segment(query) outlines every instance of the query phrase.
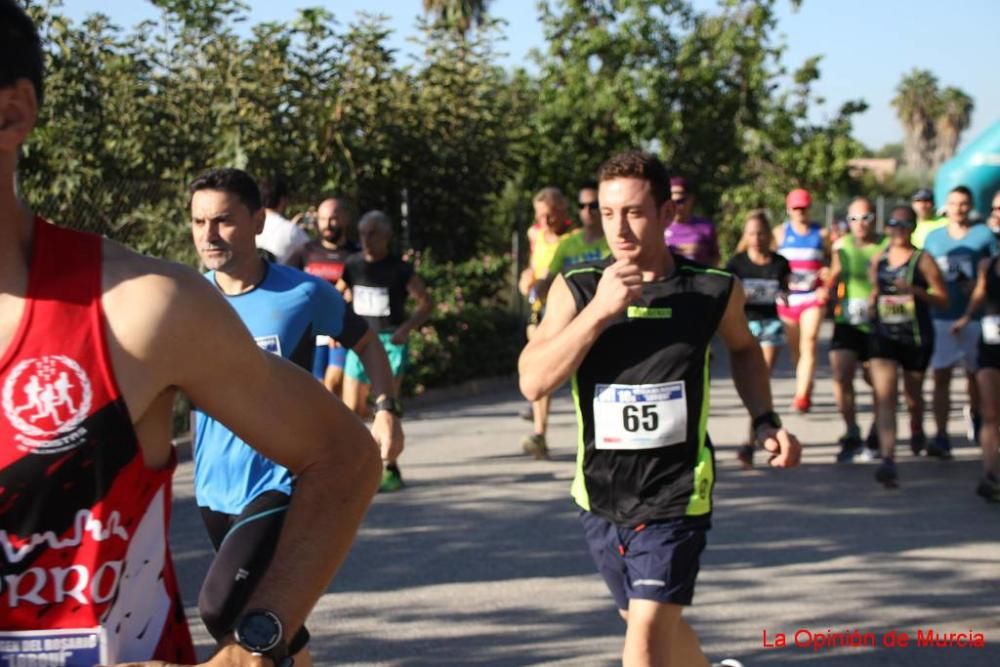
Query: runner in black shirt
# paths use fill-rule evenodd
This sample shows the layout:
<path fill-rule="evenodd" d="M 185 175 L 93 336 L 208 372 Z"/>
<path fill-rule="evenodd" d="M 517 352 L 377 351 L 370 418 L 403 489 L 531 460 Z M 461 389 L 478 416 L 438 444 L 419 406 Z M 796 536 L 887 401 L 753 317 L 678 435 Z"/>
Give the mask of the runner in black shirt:
<path fill-rule="evenodd" d="M 392 236 L 392 223 L 387 215 L 379 211 L 371 211 L 362 217 L 358 225 L 363 250 L 349 258 L 345 264 L 341 287 L 347 290 L 355 313 L 363 317 L 377 334 L 386 350 L 395 379 L 397 397 L 407 359 L 407 341 L 410 334 L 428 319 L 433 309 L 433 302 L 422 279 L 417 275 L 412 265 L 389 253 L 389 246 Z M 345 403 L 363 418 L 366 414 L 370 383 L 356 355 L 349 352 L 345 369 L 344 392 Z M 402 489 L 402 478 L 396 462 L 398 456 L 383 451 L 385 467 L 380 490 L 388 492 Z M 375 409 L 402 412 L 397 400 L 379 395 L 375 400 Z M 406 300 L 411 296 L 417 303 L 417 308 L 409 318 L 406 314 Z"/>
<path fill-rule="evenodd" d="M 777 302 L 787 294 L 788 282 L 791 271 L 787 259 L 773 251 L 773 236 L 770 222 L 764 210 L 755 210 L 748 215 L 740 245 L 746 250 L 731 258 L 726 269 L 741 279 L 746 297 L 745 311 L 750 330 L 760 346 L 770 375 L 773 371 L 779 349 L 786 341 L 784 326 L 777 313 Z M 737 457 L 745 469 L 753 466 L 754 434 L 751 426 L 748 442 L 738 448 Z"/>
<path fill-rule="evenodd" d="M 573 268 L 556 278 L 549 293 L 546 316 L 519 358 L 520 387 L 529 400 L 548 394 L 568 380 L 572 380 L 580 430 L 577 471 L 573 487 L 591 552 L 627 624 L 623 660 L 625 664 L 707 665 L 696 635 L 680 614 L 684 605 L 691 605 L 695 580 L 710 521 L 715 470 L 713 448 L 707 433 L 710 341 L 717 332 L 729 352 L 733 380 L 755 421 L 758 439 L 775 455 L 772 466 L 794 466 L 799 462 L 800 444 L 781 425 L 772 405 L 765 363 L 745 321 L 743 289 L 731 274 L 673 256 L 661 239 L 673 213 L 668 174 L 657 157 L 632 151 L 609 159 L 600 169 L 599 199 L 603 225 L 614 259 Z"/>

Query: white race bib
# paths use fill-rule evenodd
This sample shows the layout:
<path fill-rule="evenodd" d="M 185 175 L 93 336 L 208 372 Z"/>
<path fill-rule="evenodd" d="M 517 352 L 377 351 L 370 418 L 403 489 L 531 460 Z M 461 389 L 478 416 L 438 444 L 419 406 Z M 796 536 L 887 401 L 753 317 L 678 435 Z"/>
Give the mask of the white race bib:
<path fill-rule="evenodd" d="M 790 274 L 788 286 L 790 290 L 799 292 L 808 291 L 815 289 L 817 274 L 812 271 L 794 271 Z"/>
<path fill-rule="evenodd" d="M 868 299 L 864 298 L 854 298 L 852 299 L 846 299 L 843 304 L 843 313 L 848 323 L 854 326 L 857 326 L 869 323 L 870 319 Z"/>
<path fill-rule="evenodd" d="M 388 317 L 391 312 L 390 306 L 389 289 L 384 287 L 358 286 L 352 288 L 354 310 L 357 315 L 371 317 Z"/>
<path fill-rule="evenodd" d="M 780 288 L 779 280 L 771 279 L 747 278 L 742 280 L 743 284 L 747 303 L 751 305 L 773 305 L 776 301 Z"/>
<path fill-rule="evenodd" d="M 109 656 L 103 627 L 77 630 L 60 629 L 21 631 L 0 631 L 0 665 L 49 665 L 63 667 L 92 667 L 98 664 L 109 664 L 116 661 Z"/>
<path fill-rule="evenodd" d="M 900 324 L 906 324 L 915 320 L 915 302 L 912 294 L 903 294 L 891 295 L 883 294 L 878 297 L 877 304 L 878 316 L 882 323 L 895 325 Z"/>
<path fill-rule="evenodd" d="M 600 384 L 595 387 L 593 403 L 595 430 L 595 445 L 596 449 L 631 450 L 655 449 L 684 443 L 687 439 L 687 406 L 684 382 L 678 381 L 668 383 L 637 385 L 615 384 Z"/>
<path fill-rule="evenodd" d="M 987 344 L 994 345 L 1000 344 L 1000 315 L 984 315 L 981 321 L 981 326 L 983 342 Z"/>

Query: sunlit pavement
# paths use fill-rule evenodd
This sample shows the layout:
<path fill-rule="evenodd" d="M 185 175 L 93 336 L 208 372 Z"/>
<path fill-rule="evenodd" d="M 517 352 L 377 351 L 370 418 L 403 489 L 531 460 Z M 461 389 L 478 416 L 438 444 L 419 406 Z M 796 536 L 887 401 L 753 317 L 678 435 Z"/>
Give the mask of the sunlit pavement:
<path fill-rule="evenodd" d="M 953 406 L 952 432 L 956 459 L 948 463 L 909 455 L 907 421 L 901 410 L 900 489 L 887 491 L 873 481 L 874 464 L 835 464 L 836 440 L 843 432 L 826 375 L 820 374 L 810 415 L 792 415 L 787 408 L 794 388 L 786 364 L 773 384 L 777 405 L 789 427 L 806 443 L 800 470 L 738 469 L 734 451 L 746 432 L 747 422 L 720 354 L 716 356 L 709 429 L 716 444 L 718 467 L 714 517 L 693 606 L 685 615 L 699 633 L 708 658 L 737 657 L 747 665 L 1000 665 L 1000 505 L 988 505 L 972 493 L 980 470 L 978 450 L 966 445 L 959 403 Z M 624 627 L 588 557 L 568 489 L 574 470 L 576 431 L 571 400 L 565 389 L 555 397 L 549 439 L 553 460 L 541 463 L 522 456 L 519 441 L 531 426 L 516 416 L 526 403 L 511 389 L 422 408 L 406 420 L 407 450 L 401 464 L 407 489 L 377 498 L 347 563 L 309 620 L 316 664 L 417 665 L 609 665 L 617 663 Z M 196 615 L 197 590 L 212 554 L 194 505 L 189 461 L 178 470 L 172 540 L 192 627 L 204 655 L 211 644 Z M 985 648 L 917 646 L 918 633 L 984 635 Z M 871 421 L 870 396 L 859 378 L 860 423 L 865 433 Z M 906 648 L 884 646 L 903 632 L 910 638 Z M 878 648 L 828 645 L 873 641 Z M 964 381 L 955 380 L 953 397 L 964 397 Z"/>

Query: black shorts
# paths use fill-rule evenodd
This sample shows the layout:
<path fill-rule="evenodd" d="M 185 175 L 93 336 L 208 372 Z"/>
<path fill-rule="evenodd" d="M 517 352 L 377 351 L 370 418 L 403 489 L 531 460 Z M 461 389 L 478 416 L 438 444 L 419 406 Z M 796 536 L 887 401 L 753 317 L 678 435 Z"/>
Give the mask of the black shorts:
<path fill-rule="evenodd" d="M 662 603 L 690 605 L 693 598 L 695 582 L 700 564 L 700 556 L 706 546 L 706 535 L 710 525 L 709 518 L 682 518 L 646 524 L 633 528 L 621 526 L 587 511 L 581 511 L 580 515 L 590 552 L 619 609 L 628 609 L 630 599 L 644 599 Z"/>
<path fill-rule="evenodd" d="M 271 491 L 259 495 L 237 516 L 216 512 L 205 507 L 199 507 L 203 520 L 216 552 L 199 594 L 199 613 L 209 632 L 217 640 L 231 632 L 239 616 L 271 561 L 290 500 L 285 493 Z M 303 626 L 289 644 L 290 655 L 295 655 L 307 645 L 310 635 Z"/>
<path fill-rule="evenodd" d="M 875 358 L 891 360 L 897 362 L 906 372 L 926 372 L 933 352 L 933 332 L 923 339 L 923 344 L 919 346 L 905 343 L 877 335 L 870 336 L 870 358 Z"/>
<path fill-rule="evenodd" d="M 986 344 L 980 340 L 978 352 L 978 366 L 980 369 L 985 368 L 1000 369 L 1000 345 Z"/>
<path fill-rule="evenodd" d="M 833 335 L 830 346 L 830 350 L 846 350 L 854 352 L 860 361 L 867 361 L 869 358 L 869 340 L 870 334 L 853 325 L 842 323 L 835 323 Z"/>

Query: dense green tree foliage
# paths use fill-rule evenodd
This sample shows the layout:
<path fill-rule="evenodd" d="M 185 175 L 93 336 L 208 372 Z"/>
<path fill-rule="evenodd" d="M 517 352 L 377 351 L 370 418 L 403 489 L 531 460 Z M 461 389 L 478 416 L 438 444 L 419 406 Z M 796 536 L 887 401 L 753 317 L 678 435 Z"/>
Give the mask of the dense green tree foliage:
<path fill-rule="evenodd" d="M 38 211 L 64 224 L 99 229 L 152 254 L 193 262 L 186 226 L 186 183 L 205 168 L 227 165 L 241 167 L 258 176 L 284 174 L 293 187 L 292 213 L 302 211 L 333 190 L 353 197 L 361 211 L 379 207 L 398 219 L 407 212 L 402 244 L 415 250 L 439 280 L 465 280 L 479 256 L 502 256 L 530 221 L 530 193 L 553 184 L 570 194 L 612 153 L 635 146 L 654 151 L 696 184 L 699 209 L 721 224 L 724 249 L 731 250 L 745 211 L 762 206 L 781 214 L 784 192 L 797 185 L 812 189 L 819 200 L 852 190 L 846 162 L 864 151 L 851 136 L 851 116 L 866 107 L 862 101 L 850 102 L 825 123 L 810 121 L 821 60 L 814 57 L 790 72 L 783 67 L 774 0 L 723 0 L 707 11 L 689 0 L 542 0 L 537 4 L 546 39 L 528 68 L 502 69 L 503 25 L 488 15 L 489 2 L 425 2 L 413 56 L 405 57 L 391 48 L 386 16 L 337 17 L 322 9 L 301 9 L 290 22 L 247 25 L 248 7 L 239 0 L 151 0 L 160 17 L 125 30 L 99 14 L 74 24 L 62 14 L 59 0 L 26 0 L 44 36 L 48 54 L 48 93 L 39 128 L 25 148 L 20 170 L 22 193 Z M 451 311 L 447 326 L 458 341 L 468 330 L 510 338 L 507 325 L 485 320 L 470 327 Z M 507 285 L 494 285 L 489 303 L 478 301 L 469 313 L 514 306 Z M 516 272 L 508 257 L 481 275 L 503 282 Z"/>

